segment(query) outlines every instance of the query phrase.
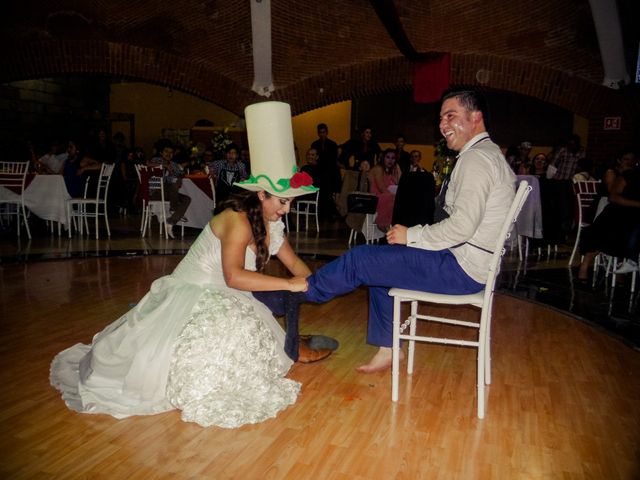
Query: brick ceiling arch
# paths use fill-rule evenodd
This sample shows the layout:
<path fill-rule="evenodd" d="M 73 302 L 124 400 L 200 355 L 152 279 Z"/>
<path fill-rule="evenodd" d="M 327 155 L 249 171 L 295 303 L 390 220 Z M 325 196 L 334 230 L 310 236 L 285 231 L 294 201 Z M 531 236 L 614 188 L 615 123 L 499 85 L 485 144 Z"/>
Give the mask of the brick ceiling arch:
<path fill-rule="evenodd" d="M 253 70 L 249 1 L 189 0 L 162 3 L 149 0 L 130 2 L 122 0 L 82 2 L 75 0 L 25 0 L 13 3 L 0 21 L 0 82 L 67 74 L 106 74 L 169 86 L 205 98 L 239 115 L 246 104 L 262 99 L 252 92 Z M 396 0 L 399 19 L 417 52 L 452 52 L 452 83 L 479 84 L 491 88 L 532 96 L 586 116 L 616 102 L 621 93 L 602 87 L 603 70 L 588 0 L 519 0 L 515 2 L 464 0 L 436 1 Z M 308 5 L 292 0 L 279 0 L 271 5 L 274 81 L 276 88 L 272 98 L 291 102 L 294 114 L 362 95 L 411 88 L 411 64 L 401 55 L 368 1 L 328 0 Z M 617 0 L 624 13 L 633 0 Z"/>

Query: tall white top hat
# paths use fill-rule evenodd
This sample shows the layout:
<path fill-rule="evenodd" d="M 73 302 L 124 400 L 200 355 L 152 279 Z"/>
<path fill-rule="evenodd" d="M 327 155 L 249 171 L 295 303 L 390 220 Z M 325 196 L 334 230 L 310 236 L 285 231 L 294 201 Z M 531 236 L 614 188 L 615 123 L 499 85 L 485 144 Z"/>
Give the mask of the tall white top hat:
<path fill-rule="evenodd" d="M 276 196 L 287 198 L 309 194 L 318 190 L 312 183 L 311 177 L 303 172 L 298 172 L 295 159 L 290 107 L 287 103 L 271 101 L 249 105 L 245 110 L 245 116 L 251 163 L 251 175 L 248 180 L 234 183 L 239 187 L 252 191 L 266 191 Z"/>

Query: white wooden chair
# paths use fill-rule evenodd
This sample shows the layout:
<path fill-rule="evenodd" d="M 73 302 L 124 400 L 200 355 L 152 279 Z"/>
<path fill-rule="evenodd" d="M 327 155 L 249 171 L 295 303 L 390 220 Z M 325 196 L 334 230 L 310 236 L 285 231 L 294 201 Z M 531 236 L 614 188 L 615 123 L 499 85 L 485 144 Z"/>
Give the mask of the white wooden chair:
<path fill-rule="evenodd" d="M 162 235 L 163 231 L 166 239 L 169 238 L 167 230 L 165 227 L 167 218 L 167 211 L 169 207 L 169 201 L 165 200 L 164 191 L 164 170 L 160 167 L 147 169 L 148 176 L 142 175 L 144 181 L 148 181 L 148 199 L 143 200 L 143 215 L 141 236 L 145 237 L 147 230 L 151 229 L 151 217 L 154 216 L 158 219 L 159 227 L 159 234 Z"/>
<path fill-rule="evenodd" d="M 0 196 L 0 205 L 8 206 L 0 213 L 4 216 L 15 216 L 17 223 L 17 235 L 20 236 L 21 228 L 21 224 L 24 223 L 28 238 L 31 239 L 31 235 L 27 217 L 27 210 L 24 203 L 24 194 L 27 171 L 28 173 L 29 162 L 0 162 L 0 187 L 6 187 Z"/>
<path fill-rule="evenodd" d="M 68 214 L 69 225 L 69 229 L 74 228 L 79 231 L 82 231 L 82 227 L 79 227 L 75 220 L 78 219 L 78 222 L 84 222 L 84 227 L 88 233 L 89 229 L 88 223 L 87 216 L 82 215 L 81 209 L 85 207 L 82 203 L 73 205 L 71 210 Z M 80 198 L 87 199 L 89 186 L 91 178 L 88 176 L 85 181 L 83 196 Z M 58 234 L 60 237 L 60 223 L 58 223 Z M 52 221 L 51 232 L 53 235 L 53 223 Z"/>
<path fill-rule="evenodd" d="M 449 345 L 468 346 L 478 348 L 477 361 L 477 418 L 484 418 L 485 406 L 485 385 L 490 384 L 491 378 L 490 349 L 490 330 L 495 282 L 505 250 L 505 242 L 531 189 L 526 181 L 522 180 L 494 245 L 494 250 L 490 263 L 487 281 L 484 289 L 478 293 L 466 295 L 449 295 L 394 288 L 388 292 L 394 299 L 392 359 L 392 401 L 398 401 L 400 340 L 409 341 L 407 364 L 407 373 L 412 375 L 416 341 Z M 478 329 L 478 340 L 474 341 L 452 338 L 421 336 L 416 334 L 417 319 Z M 418 302 L 448 305 L 470 305 L 480 309 L 480 318 L 478 322 L 472 322 L 418 313 Z M 410 302 L 410 315 L 402 322 L 400 318 L 403 302 Z"/>
<path fill-rule="evenodd" d="M 296 232 L 299 232 L 300 222 L 300 216 L 304 216 L 305 225 L 305 229 L 309 230 L 309 217 L 315 217 L 316 230 L 319 234 L 319 221 L 318 214 L 319 190 L 317 190 L 313 196 L 313 194 L 302 196 L 294 202 L 289 214 L 296 214 Z M 288 232 L 289 230 L 288 214 L 285 219 L 287 230 Z"/>
<path fill-rule="evenodd" d="M 99 220 L 100 216 L 104 217 L 107 234 L 110 238 L 110 232 L 107 208 L 107 201 L 109 185 L 114 168 L 114 164 L 109 164 L 103 163 L 99 175 L 95 198 L 72 198 L 67 201 L 67 215 L 69 223 L 68 235 L 70 239 L 72 235 L 72 218 L 77 218 L 79 223 L 79 231 L 82 236 L 84 230 L 83 226 L 87 225 L 87 221 L 90 217 L 95 219 L 95 235 L 97 240 L 99 237 Z M 89 231 L 87 227 L 87 235 Z"/>
<path fill-rule="evenodd" d="M 577 212 L 578 216 L 577 223 L 577 231 L 575 243 L 569 260 L 568 266 L 571 267 L 578 248 L 582 229 L 590 225 L 593 219 L 588 216 L 589 211 L 598 195 L 598 189 L 600 185 L 600 180 L 595 181 L 582 181 L 574 182 L 574 189 L 577 201 Z"/>

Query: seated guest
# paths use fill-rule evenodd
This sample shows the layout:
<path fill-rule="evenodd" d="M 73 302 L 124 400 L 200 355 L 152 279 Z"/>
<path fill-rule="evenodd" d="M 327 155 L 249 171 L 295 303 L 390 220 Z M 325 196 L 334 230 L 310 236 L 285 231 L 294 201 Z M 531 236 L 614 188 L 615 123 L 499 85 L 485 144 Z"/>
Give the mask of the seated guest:
<path fill-rule="evenodd" d="M 421 152 L 417 150 L 411 150 L 409 160 L 410 161 L 409 172 L 421 172 L 425 171 L 421 164 Z"/>
<path fill-rule="evenodd" d="M 103 167 L 101 163 L 85 155 L 81 151 L 76 141 L 71 140 L 68 144 L 67 152 L 68 156 L 63 168 L 63 174 L 66 187 L 70 196 L 74 198 L 79 198 L 84 196 L 86 182 L 91 172 L 97 172 Z M 95 195 L 97 181 L 94 181 L 93 192 Z M 97 175 L 92 176 L 97 179 Z M 86 195 L 90 196 L 88 191 Z"/>
<path fill-rule="evenodd" d="M 49 174 L 61 174 L 63 171 L 65 162 L 68 156 L 67 152 L 63 150 L 63 144 L 58 141 L 54 141 L 51 145 L 49 152 L 36 161 L 36 168 L 38 172 Z"/>
<path fill-rule="evenodd" d="M 174 238 L 173 229 L 173 225 L 183 218 L 192 199 L 187 195 L 179 193 L 182 182 L 184 171 L 181 165 L 173 161 L 173 144 L 167 139 L 161 139 L 156 144 L 156 150 L 161 156 L 150 159 L 148 166 L 162 166 L 164 169 L 164 189 L 165 199 L 169 200 L 172 213 L 170 217 L 166 220 L 165 226 L 169 237 Z M 159 200 L 158 196 L 152 199 Z"/>
<path fill-rule="evenodd" d="M 401 176 L 401 171 L 396 162 L 396 150 L 388 148 L 383 152 L 382 161 L 373 167 L 369 173 L 369 180 L 370 192 L 375 194 L 378 198 L 376 224 L 380 230 L 386 231 L 391 224 L 397 186 Z"/>
<path fill-rule="evenodd" d="M 236 144 L 231 144 L 225 148 L 225 159 L 213 162 L 213 172 L 216 188 L 216 201 L 219 203 L 227 199 L 231 193 L 233 184 L 247 179 L 248 176 L 246 171 L 245 164 L 239 161 L 239 149 Z"/>
<path fill-rule="evenodd" d="M 579 267 L 578 278 L 583 281 L 587 280 L 590 265 L 599 251 L 621 258 L 625 258 L 629 250 L 635 250 L 634 246 L 630 246 L 630 239 L 634 238 L 634 233 L 640 225 L 640 169 L 636 167 L 624 171 L 615 181 L 609 195 L 609 202 L 600 214 L 596 217 L 591 226 L 585 228 L 580 244 L 581 253 L 584 257 Z"/>
<path fill-rule="evenodd" d="M 573 182 L 596 180 L 591 174 L 593 166 L 593 162 L 589 158 L 585 157 L 578 160 L 576 172 L 573 177 Z"/>
<path fill-rule="evenodd" d="M 528 174 L 538 177 L 539 179 L 546 178 L 547 164 L 547 159 L 546 155 L 542 153 L 537 153 L 534 157 L 531 163 Z"/>

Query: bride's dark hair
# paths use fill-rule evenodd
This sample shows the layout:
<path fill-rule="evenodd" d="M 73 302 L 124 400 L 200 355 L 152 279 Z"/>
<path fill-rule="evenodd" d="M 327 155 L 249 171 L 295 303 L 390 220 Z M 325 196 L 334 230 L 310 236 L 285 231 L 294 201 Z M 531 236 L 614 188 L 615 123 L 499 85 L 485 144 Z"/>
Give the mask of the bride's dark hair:
<path fill-rule="evenodd" d="M 256 270 L 261 273 L 269 259 L 269 254 L 266 242 L 266 228 L 263 216 L 262 205 L 257 192 L 245 191 L 233 193 L 228 199 L 222 202 L 217 210 L 221 212 L 225 209 L 230 208 L 237 212 L 245 212 L 248 220 L 251 226 L 253 236 L 256 246 Z M 265 191 L 266 196 L 268 199 L 271 195 Z"/>

